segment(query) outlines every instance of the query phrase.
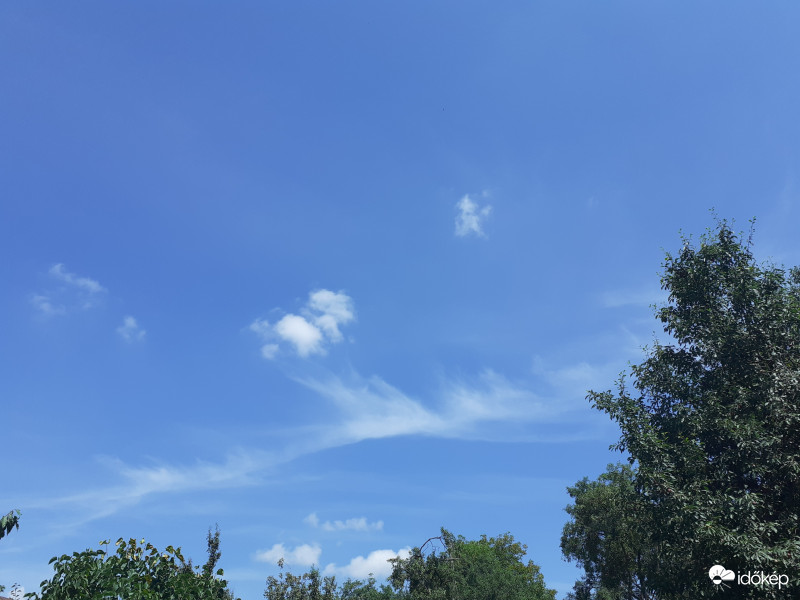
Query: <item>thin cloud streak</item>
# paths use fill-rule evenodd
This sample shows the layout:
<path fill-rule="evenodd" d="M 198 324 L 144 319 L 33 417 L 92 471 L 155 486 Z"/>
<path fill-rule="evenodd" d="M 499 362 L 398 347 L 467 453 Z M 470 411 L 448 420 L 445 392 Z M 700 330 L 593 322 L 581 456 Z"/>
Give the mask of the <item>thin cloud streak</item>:
<path fill-rule="evenodd" d="M 332 428 L 328 445 L 340 445 L 370 439 L 377 439 L 405 435 L 424 435 L 437 437 L 474 439 L 480 424 L 529 421 L 556 421 L 564 412 L 564 408 L 556 402 L 547 402 L 530 391 L 512 384 L 502 376 L 490 370 L 485 370 L 479 375 L 477 385 L 459 381 L 445 381 L 438 395 L 439 401 L 436 408 L 427 407 L 376 376 L 364 379 L 354 373 L 348 383 L 334 375 L 323 380 L 310 378 L 295 378 L 296 381 L 327 399 L 339 409 L 342 419 L 337 428 Z"/>
<path fill-rule="evenodd" d="M 85 291 L 91 294 L 96 294 L 108 291 L 95 280 L 85 277 L 80 277 L 74 274 L 65 271 L 62 263 L 57 263 L 50 268 L 49 274 L 55 278 L 69 285 Z"/>
<path fill-rule="evenodd" d="M 84 515 L 78 522 L 85 523 L 106 517 L 137 504 L 147 497 L 159 494 L 235 488 L 262 484 L 265 471 L 305 455 L 370 439 L 379 439 L 407 435 L 419 435 L 455 439 L 478 439 L 508 441 L 509 437 L 501 428 L 496 434 L 487 436 L 486 426 L 491 423 L 510 426 L 535 422 L 544 423 L 563 422 L 574 409 L 572 405 L 542 398 L 491 370 L 484 370 L 474 383 L 461 380 L 447 380 L 442 384 L 435 407 L 429 407 L 376 376 L 365 379 L 353 373 L 347 382 L 334 375 L 321 379 L 294 377 L 295 381 L 317 393 L 338 409 L 339 418 L 301 428 L 287 438 L 289 442 L 277 451 L 241 449 L 228 455 L 224 463 L 198 462 L 193 465 L 177 465 L 131 466 L 118 459 L 105 457 L 98 459 L 124 480 L 118 485 L 31 503 L 38 508 L 53 509 L 71 506 Z M 382 527 L 382 522 L 368 523 L 365 518 L 320 523 L 315 514 L 307 516 L 307 522 L 328 531 L 375 529 Z"/>

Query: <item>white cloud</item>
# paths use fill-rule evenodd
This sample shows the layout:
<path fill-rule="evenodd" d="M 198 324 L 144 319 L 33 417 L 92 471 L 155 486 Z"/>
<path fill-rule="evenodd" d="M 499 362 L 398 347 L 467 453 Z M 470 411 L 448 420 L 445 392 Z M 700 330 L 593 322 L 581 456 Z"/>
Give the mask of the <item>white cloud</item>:
<path fill-rule="evenodd" d="M 311 513 L 303 521 L 314 527 L 319 527 L 328 532 L 349 530 L 358 531 L 379 531 L 383 529 L 383 521 L 368 522 L 366 517 L 352 518 L 345 520 L 326 521 L 321 524 L 316 513 Z"/>
<path fill-rule="evenodd" d="M 323 289 L 310 294 L 308 309 L 312 313 L 315 324 L 322 329 L 333 342 L 341 341 L 342 336 L 338 326 L 354 320 L 354 313 L 352 299 L 343 293 L 336 293 Z"/>
<path fill-rule="evenodd" d="M 281 347 L 275 342 L 287 342 L 294 350 L 297 355 L 304 358 L 314 354 L 325 354 L 327 344 L 340 342 L 343 338 L 340 327 L 354 320 L 355 316 L 352 299 L 344 293 L 323 289 L 310 292 L 309 299 L 301 311 L 302 316 L 290 313 L 282 317 L 274 326 L 264 319 L 257 319 L 248 327 L 266 343 L 262 347 L 262 355 L 267 359 L 275 358 Z"/>
<path fill-rule="evenodd" d="M 67 311 L 63 305 L 54 305 L 49 297 L 45 295 L 34 294 L 31 298 L 31 304 L 44 315 L 50 317 L 48 316 L 62 315 Z"/>
<path fill-rule="evenodd" d="M 322 352 L 321 342 L 323 338 L 322 333 L 319 328 L 307 321 L 301 316 L 292 314 L 288 314 L 281 319 L 274 327 L 275 332 L 284 340 L 294 345 L 298 355 L 302 357 Z"/>
<path fill-rule="evenodd" d="M 131 316 L 126 316 L 123 320 L 123 324 L 115 330 L 126 342 L 143 341 L 146 335 L 146 331 L 139 326 L 135 318 Z"/>
<path fill-rule="evenodd" d="M 487 205 L 479 209 L 478 204 L 471 200 L 469 195 L 464 195 L 456 206 L 459 212 L 455 221 L 455 235 L 462 237 L 472 234 L 476 235 L 480 237 L 485 237 L 482 227 L 482 223 L 491 212 L 493 206 Z"/>
<path fill-rule="evenodd" d="M 63 264 L 59 263 L 52 266 L 49 272 L 52 276 L 69 285 L 83 290 L 91 294 L 106 292 L 107 290 L 96 281 L 87 277 L 80 277 L 68 272 L 64 270 Z"/>
<path fill-rule="evenodd" d="M 391 574 L 392 567 L 388 560 L 398 557 L 407 558 L 411 555 L 411 549 L 407 547 L 398 551 L 383 549 L 372 551 L 367 557 L 359 556 L 353 558 L 346 566 L 338 567 L 333 563 L 328 564 L 322 572 L 326 575 L 331 575 L 335 574 L 344 577 L 348 577 L 356 579 L 364 579 L 371 575 L 378 580 L 384 579 Z"/>
<path fill-rule="evenodd" d="M 272 360 L 276 355 L 280 347 L 276 344 L 264 344 L 261 349 L 261 353 L 264 358 L 268 360 Z"/>
<path fill-rule="evenodd" d="M 305 567 L 317 565 L 321 554 L 321 549 L 319 545 L 315 544 L 305 544 L 297 546 L 293 549 L 287 549 L 284 545 L 279 543 L 274 545 L 268 550 L 257 552 L 255 559 L 262 562 L 272 563 L 276 563 L 282 558 L 286 564 Z"/>
<path fill-rule="evenodd" d="M 95 280 L 85 277 L 78 276 L 65 270 L 63 264 L 59 263 L 52 266 L 48 271 L 49 276 L 61 284 L 56 288 L 32 295 L 30 300 L 32 305 L 42 314 L 47 317 L 65 314 L 74 308 L 88 309 L 96 305 L 101 296 L 108 291 Z"/>
<path fill-rule="evenodd" d="M 365 440 L 405 435 L 426 435 L 448 437 L 474 437 L 482 428 L 478 426 L 492 422 L 518 423 L 528 421 L 543 421 L 552 420 L 563 414 L 564 408 L 555 402 L 546 402 L 530 391 L 513 384 L 500 375 L 487 369 L 473 382 L 447 380 L 443 384 L 435 407 L 428 407 L 377 377 L 365 380 L 354 374 L 348 383 L 335 375 L 323 380 L 296 378 L 298 382 L 328 399 L 339 409 L 342 419 L 336 429 L 328 434 L 336 437 L 326 441 L 328 446 Z"/>

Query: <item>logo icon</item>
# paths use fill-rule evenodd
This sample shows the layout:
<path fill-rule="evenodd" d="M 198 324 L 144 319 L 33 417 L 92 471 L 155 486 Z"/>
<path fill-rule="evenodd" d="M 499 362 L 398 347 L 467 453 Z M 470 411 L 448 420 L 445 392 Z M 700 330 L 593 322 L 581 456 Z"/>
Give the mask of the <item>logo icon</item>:
<path fill-rule="evenodd" d="M 713 565 L 709 571 L 709 577 L 715 585 L 721 585 L 724 587 L 730 587 L 724 582 L 732 581 L 736 578 L 735 574 L 732 570 L 728 570 L 720 565 Z"/>

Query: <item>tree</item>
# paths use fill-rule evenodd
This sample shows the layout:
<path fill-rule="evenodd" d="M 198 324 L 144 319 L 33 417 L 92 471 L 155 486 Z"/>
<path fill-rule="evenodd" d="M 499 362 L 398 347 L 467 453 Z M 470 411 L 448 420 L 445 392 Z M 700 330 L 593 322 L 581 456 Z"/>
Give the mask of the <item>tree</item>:
<path fill-rule="evenodd" d="M 51 559 L 55 573 L 50 580 L 41 582 L 41 593 L 28 593 L 24 597 L 39 600 L 71 600 L 77 598 L 96 600 L 107 598 L 120 598 L 124 600 L 181 600 L 189 598 L 193 600 L 234 600 L 225 580 L 216 578 L 208 571 L 195 572 L 181 554 L 181 549 L 167 546 L 163 554 L 151 544 L 133 539 L 126 541 L 121 537 L 116 543 L 117 549 L 115 554 L 109 555 L 103 549 L 75 552 L 70 556 L 65 554 Z M 219 529 L 213 538 L 209 531 L 209 560 L 205 565 L 215 566 L 218 556 Z M 216 541 L 216 553 L 212 554 L 212 539 Z M 217 569 L 216 576 L 223 576 L 223 569 Z M 107 545 L 108 541 L 100 543 Z"/>
<path fill-rule="evenodd" d="M 283 572 L 284 560 L 280 559 L 277 563 L 281 570 L 277 578 L 272 576 L 268 577 L 266 590 L 263 596 L 269 600 L 399 600 L 402 596 L 394 593 L 388 585 L 382 585 L 379 589 L 375 587 L 376 580 L 370 576 L 366 581 L 347 579 L 341 587 L 337 585 L 335 576 L 322 577 L 319 570 L 313 566 L 307 573 L 298 576 Z"/>
<path fill-rule="evenodd" d="M 269 600 L 473 600 L 554 600 L 556 591 L 546 588 L 538 566 L 531 561 L 521 562 L 527 547 L 515 541 L 509 533 L 493 538 L 468 541 L 461 536 L 457 537 L 442 528 L 441 535 L 427 540 L 421 547 L 413 549 L 411 557 L 389 559 L 393 567 L 389 585 L 376 586 L 376 581 L 371 575 L 366 581 L 349 579 L 339 587 L 332 575 L 321 580 L 319 571 L 315 568 L 300 576 L 282 572 L 283 560 L 278 561 L 281 572 L 278 577 L 268 577 L 264 596 Z M 442 553 L 425 547 L 435 540 L 444 545 Z"/>
<path fill-rule="evenodd" d="M 614 448 L 628 452 L 636 468 L 636 487 L 664 568 L 652 582 L 660 599 L 709 597 L 720 589 L 707 575 L 714 564 L 738 573 L 784 574 L 789 585 L 743 585 L 735 578 L 725 598 L 783 598 L 796 595 L 800 574 L 800 270 L 756 264 L 751 252 L 752 234 L 744 243 L 723 220 L 695 246 L 687 238 L 677 256 L 667 253 L 661 287 L 669 292 L 669 303 L 655 311 L 672 343 L 655 343 L 642 364 L 632 367 L 632 390 L 621 376 L 616 394 L 589 392 L 590 401 L 620 425 L 621 438 Z"/>
<path fill-rule="evenodd" d="M 19 529 L 19 518 L 21 514 L 19 510 L 13 510 L 0 518 L 0 540 L 15 528 Z M 0 585 L 0 592 L 5 591 L 5 585 Z"/>
<path fill-rule="evenodd" d="M 0 518 L 0 540 L 7 535 L 15 528 L 19 529 L 19 518 L 21 514 L 19 510 L 12 510 L 7 514 Z"/>
<path fill-rule="evenodd" d="M 565 509 L 572 519 L 564 526 L 561 542 L 562 552 L 567 560 L 577 562 L 584 570 L 584 577 L 577 582 L 570 598 L 577 600 L 593 598 L 600 600 L 650 600 L 655 598 L 650 580 L 659 569 L 660 562 L 657 550 L 650 538 L 651 525 L 635 486 L 635 472 L 628 464 L 608 465 L 607 471 L 595 481 L 584 478 L 568 489 L 568 493 L 576 501 Z"/>
<path fill-rule="evenodd" d="M 508 533 L 490 539 L 483 535 L 479 540 L 469 541 L 442 528 L 440 537 L 432 538 L 420 547 L 413 549 L 410 557 L 391 559 L 393 569 L 390 580 L 395 590 L 407 592 L 411 600 L 457 599 L 462 600 L 554 600 L 556 591 L 546 588 L 538 566 L 531 561 L 521 562 L 528 546 L 519 543 Z M 438 540 L 445 546 L 442 552 L 430 552 L 427 557 L 423 555 L 423 547 L 433 540 Z"/>

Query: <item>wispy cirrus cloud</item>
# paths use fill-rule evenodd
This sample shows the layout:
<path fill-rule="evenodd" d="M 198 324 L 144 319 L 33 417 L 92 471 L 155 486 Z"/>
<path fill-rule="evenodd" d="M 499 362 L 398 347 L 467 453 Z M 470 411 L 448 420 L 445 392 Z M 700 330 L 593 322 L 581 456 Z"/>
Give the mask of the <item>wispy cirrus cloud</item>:
<path fill-rule="evenodd" d="M 66 314 L 66 307 L 62 305 L 54 303 L 50 296 L 43 294 L 33 294 L 30 299 L 32 305 L 43 315 L 47 317 Z"/>
<path fill-rule="evenodd" d="M 135 318 L 131 316 L 124 317 L 122 325 L 117 328 L 117 333 L 127 342 L 143 341 L 146 335 L 146 331 L 140 327 Z"/>
<path fill-rule="evenodd" d="M 328 430 L 328 445 L 351 443 L 367 439 L 377 439 L 405 435 L 423 435 L 456 438 L 473 438 L 480 428 L 488 423 L 512 423 L 553 420 L 563 413 L 565 407 L 547 401 L 525 388 L 514 384 L 492 370 L 485 370 L 474 380 L 446 380 L 429 403 L 413 398 L 376 376 L 365 379 L 354 373 L 346 380 L 333 375 L 323 379 L 307 378 L 295 378 L 299 383 L 316 392 L 337 408 L 341 417 L 338 424 Z"/>
<path fill-rule="evenodd" d="M 455 221 L 455 232 L 456 236 L 463 237 L 470 235 L 474 235 L 480 237 L 486 237 L 483 228 L 483 223 L 491 212 L 492 206 L 488 205 L 481 207 L 475 202 L 467 194 L 462 197 L 456 205 L 458 212 Z"/>
<path fill-rule="evenodd" d="M 41 315 L 48 317 L 63 315 L 76 308 L 87 309 L 96 306 L 107 291 L 98 281 L 68 272 L 62 263 L 56 263 L 48 271 L 48 276 L 57 286 L 42 292 L 32 294 L 30 298 L 31 303 Z"/>
<path fill-rule="evenodd" d="M 80 289 L 90 294 L 99 294 L 107 291 L 99 282 L 87 277 L 81 277 L 66 271 L 62 263 L 57 263 L 50 268 L 49 274 L 55 278 L 75 288 Z"/>
<path fill-rule="evenodd" d="M 275 358 L 281 348 L 281 343 L 287 343 L 299 357 L 305 358 L 314 354 L 325 354 L 327 345 L 340 342 L 343 338 L 340 327 L 356 319 L 352 299 L 342 292 L 335 292 L 325 289 L 310 292 L 308 300 L 298 315 L 291 313 L 285 315 L 273 325 L 265 319 L 257 319 L 248 327 L 261 338 L 263 343 L 261 350 L 262 356 L 267 359 Z"/>
<path fill-rule="evenodd" d="M 340 520 L 320 522 L 316 513 L 310 513 L 304 520 L 305 523 L 328 532 L 349 530 L 356 531 L 379 531 L 383 529 L 383 521 L 368 522 L 366 517 L 352 518 L 344 520 Z"/>
<path fill-rule="evenodd" d="M 199 461 L 189 465 L 179 465 L 163 463 L 147 466 L 132 466 L 115 457 L 100 456 L 96 459 L 122 481 L 118 484 L 53 498 L 40 498 L 25 504 L 31 508 L 58 510 L 60 514 L 69 513 L 73 517 L 63 519 L 62 528 L 66 530 L 75 529 L 83 524 L 110 516 L 122 510 L 131 508 L 149 496 L 166 493 L 195 492 L 205 490 L 237 488 L 254 485 L 261 482 L 261 473 L 266 469 L 286 460 L 274 454 L 261 451 L 239 451 L 228 454 L 224 462 Z"/>

